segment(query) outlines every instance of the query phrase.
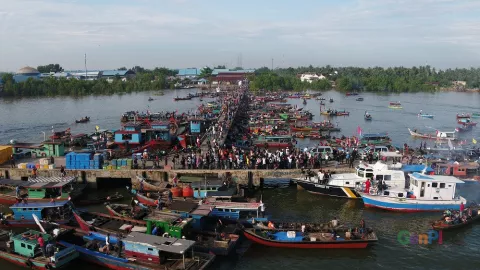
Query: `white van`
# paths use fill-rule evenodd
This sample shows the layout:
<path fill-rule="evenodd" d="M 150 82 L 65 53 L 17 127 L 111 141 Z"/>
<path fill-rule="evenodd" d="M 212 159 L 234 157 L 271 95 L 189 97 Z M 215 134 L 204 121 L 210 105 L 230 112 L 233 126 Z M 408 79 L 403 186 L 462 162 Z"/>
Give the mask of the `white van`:
<path fill-rule="evenodd" d="M 378 153 L 385 152 L 389 152 L 389 151 L 388 147 L 384 146 L 374 146 L 374 148 L 369 146 L 368 146 L 364 148 L 360 155 L 361 160 L 362 159 L 366 159 L 368 155 L 369 152 L 373 149 L 374 152 Z"/>

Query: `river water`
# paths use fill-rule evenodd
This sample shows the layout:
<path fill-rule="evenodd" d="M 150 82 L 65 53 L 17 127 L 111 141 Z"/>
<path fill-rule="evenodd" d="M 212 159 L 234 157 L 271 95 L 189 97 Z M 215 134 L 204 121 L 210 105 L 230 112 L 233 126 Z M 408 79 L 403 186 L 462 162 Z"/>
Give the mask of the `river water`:
<path fill-rule="evenodd" d="M 401 214 L 375 210 L 365 209 L 361 201 L 357 201 L 313 195 L 295 188 L 265 190 L 262 195 L 267 207 L 267 211 L 274 219 L 313 222 L 324 222 L 336 217 L 342 222 L 355 225 L 363 218 L 369 226 L 375 228 L 380 241 L 372 247 L 364 250 L 287 250 L 267 248 L 245 242 L 237 255 L 217 260 L 212 269 L 230 270 L 267 269 L 278 267 L 286 269 L 471 269 L 478 262 L 480 229 L 480 225 L 472 225 L 456 231 L 444 232 L 442 245 L 434 241 L 431 245 L 401 245 L 397 238 L 400 231 L 406 230 L 413 234 L 426 233 L 432 220 L 439 218 L 440 213 Z M 124 111 L 133 110 L 146 111 L 176 110 L 181 111 L 197 108 L 200 102 L 197 98 L 190 101 L 172 102 L 176 91 L 165 91 L 165 96 L 155 96 L 148 92 L 117 96 L 84 97 L 79 99 L 67 98 L 0 100 L 0 143 L 6 143 L 11 140 L 40 142 L 43 138 L 42 131 L 49 133 L 53 125 L 55 129 L 59 130 L 71 127 L 73 133 L 88 132 L 94 131 L 96 124 L 101 128 L 116 129 L 120 127 L 119 117 Z M 377 132 L 388 132 L 394 143 L 400 145 L 406 142 L 414 145 L 419 143 L 410 139 L 407 128 L 415 128 L 420 131 L 433 132 L 437 129 L 443 131 L 453 131 L 456 125 L 455 114 L 463 112 L 480 111 L 480 95 L 464 93 L 421 93 L 384 96 L 365 94 L 363 103 L 355 101 L 356 97 L 346 97 L 339 93 L 331 91 L 322 95 L 327 99 L 327 108 L 351 111 L 350 117 L 339 117 L 335 118 L 345 135 L 354 135 L 359 125 L 364 133 Z M 480 184 L 476 182 L 468 182 L 460 186 L 459 193 L 470 201 L 480 202 Z M 315 121 L 324 120 L 319 114 L 319 101 L 309 100 L 305 107 L 315 113 Z M 400 101 L 405 109 L 396 111 L 388 109 L 388 101 Z M 480 132 L 475 128 L 472 132 L 462 135 L 470 144 L 473 137 L 479 139 Z M 83 116 L 91 116 L 92 122 L 85 124 L 72 124 L 75 119 Z M 436 115 L 434 119 L 419 119 L 416 114 L 420 111 Z M 372 115 L 374 120 L 366 123 L 362 117 L 367 109 Z M 18 269 L 10 264 L 0 261 L 0 266 L 10 269 Z M 68 269 L 84 269 L 87 264 L 75 264 Z M 195 90 L 178 91 L 179 97 Z M 289 102 L 303 106 L 300 99 Z M 149 96 L 159 99 L 151 102 L 146 101 Z M 104 211 L 103 206 L 97 206 L 93 210 Z M 101 193 L 111 193 L 111 189 L 97 191 Z M 336 101 L 332 104 L 328 103 L 330 96 Z M 102 269 L 96 266 L 89 266 L 92 269 Z M 307 139 L 300 144 L 309 144 Z"/>

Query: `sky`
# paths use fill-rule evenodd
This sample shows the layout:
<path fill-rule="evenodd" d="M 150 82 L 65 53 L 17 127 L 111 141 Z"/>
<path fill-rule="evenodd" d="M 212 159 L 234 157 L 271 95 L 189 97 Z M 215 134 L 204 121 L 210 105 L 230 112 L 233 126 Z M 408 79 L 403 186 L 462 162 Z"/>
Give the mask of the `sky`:
<path fill-rule="evenodd" d="M 240 64 L 245 68 L 271 67 L 273 62 L 273 67 L 322 66 L 417 66 L 427 64 L 437 68 L 476 67 L 480 66 L 480 0 L 295 0 L 244 0 L 238 1 L 218 0 L 0 0 L 0 71 L 15 71 L 24 66 L 35 66 L 58 62 L 65 70 L 84 69 L 84 55 L 87 54 L 87 65 L 89 69 L 112 69 L 137 65 L 148 68 L 160 67 L 179 68 L 225 65 L 233 68 Z"/>

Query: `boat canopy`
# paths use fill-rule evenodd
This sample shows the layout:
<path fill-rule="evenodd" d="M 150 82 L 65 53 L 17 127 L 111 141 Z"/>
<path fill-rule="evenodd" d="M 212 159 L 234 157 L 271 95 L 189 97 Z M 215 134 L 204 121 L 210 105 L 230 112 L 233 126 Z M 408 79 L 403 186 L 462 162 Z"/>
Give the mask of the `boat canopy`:
<path fill-rule="evenodd" d="M 0 186 L 15 186 L 13 187 L 19 186 L 27 188 L 37 189 L 54 188 L 60 188 L 69 184 L 75 180 L 77 178 L 73 177 L 66 177 L 65 176 L 64 181 L 46 181 L 49 180 L 55 180 L 51 178 L 47 178 L 37 177 L 38 178 L 27 181 L 23 181 L 7 179 L 0 179 Z"/>
<path fill-rule="evenodd" d="M 193 241 L 182 239 L 169 238 L 149 235 L 142 233 L 135 232 L 131 232 L 123 241 L 125 245 L 125 250 L 133 250 L 137 249 L 137 246 L 149 246 L 154 248 L 160 251 L 177 254 L 183 254 L 192 247 L 196 243 Z"/>
<path fill-rule="evenodd" d="M 452 176 L 434 175 L 426 175 L 419 173 L 412 173 L 414 174 L 409 174 L 410 176 L 411 177 L 417 180 L 429 182 L 428 181 L 434 182 L 451 183 L 460 184 L 465 183 L 465 182 L 457 178 Z"/>
<path fill-rule="evenodd" d="M 401 170 L 405 172 L 410 173 L 420 172 L 426 169 L 426 171 L 427 173 L 435 171 L 429 166 L 427 167 L 424 165 L 403 165 L 401 169 Z"/>
<path fill-rule="evenodd" d="M 68 204 L 70 204 L 70 201 L 57 201 L 55 202 L 49 202 L 29 203 L 18 203 L 9 207 L 9 208 L 13 210 L 13 209 L 24 208 L 28 209 L 35 208 L 47 208 L 58 207 L 62 207 Z"/>
<path fill-rule="evenodd" d="M 376 138 L 383 138 L 388 137 L 388 134 L 386 133 L 374 133 L 370 134 L 364 134 L 363 133 L 362 138 L 366 139 L 369 138 L 369 139 Z"/>

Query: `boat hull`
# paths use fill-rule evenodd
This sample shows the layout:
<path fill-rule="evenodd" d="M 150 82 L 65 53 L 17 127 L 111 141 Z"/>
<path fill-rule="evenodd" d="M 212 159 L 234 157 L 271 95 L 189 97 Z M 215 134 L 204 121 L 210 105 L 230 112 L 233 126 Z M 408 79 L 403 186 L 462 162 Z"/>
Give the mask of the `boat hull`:
<path fill-rule="evenodd" d="M 5 205 L 11 206 L 17 204 L 17 200 L 15 196 L 11 196 L 6 194 L 0 194 L 0 204 Z M 28 203 L 44 203 L 49 202 L 52 200 L 50 199 L 37 199 L 29 198 L 28 201 Z M 58 198 L 54 200 L 57 201 L 65 201 L 69 199 L 67 198 Z"/>
<path fill-rule="evenodd" d="M 287 242 L 275 241 L 264 238 L 258 237 L 257 235 L 246 230 L 244 230 L 244 236 L 251 241 L 258 244 L 270 247 L 281 248 L 304 249 L 355 249 L 366 248 L 371 241 L 340 241 L 318 242 Z"/>
<path fill-rule="evenodd" d="M 463 200 L 449 201 L 422 201 L 422 203 L 417 203 L 422 200 L 408 199 L 403 199 L 391 198 L 380 196 L 374 196 L 363 194 L 362 193 L 362 197 L 365 207 L 370 208 L 377 208 L 386 210 L 390 211 L 403 212 L 440 212 L 449 209 L 454 209 L 458 210 L 460 208 L 460 204 Z"/>
<path fill-rule="evenodd" d="M 480 219 L 480 215 L 477 214 L 477 216 L 474 216 L 472 219 L 468 220 L 468 218 L 466 223 L 450 224 L 446 224 L 442 222 L 441 221 L 436 223 L 432 224 L 432 228 L 435 230 L 452 230 L 464 227 L 474 223 L 475 222 L 476 222 Z"/>
<path fill-rule="evenodd" d="M 301 180 L 297 180 L 297 185 L 303 188 L 307 191 L 314 194 L 329 196 L 344 198 L 353 199 L 360 199 L 361 195 L 356 191 L 354 189 L 347 187 L 324 185 Z"/>

